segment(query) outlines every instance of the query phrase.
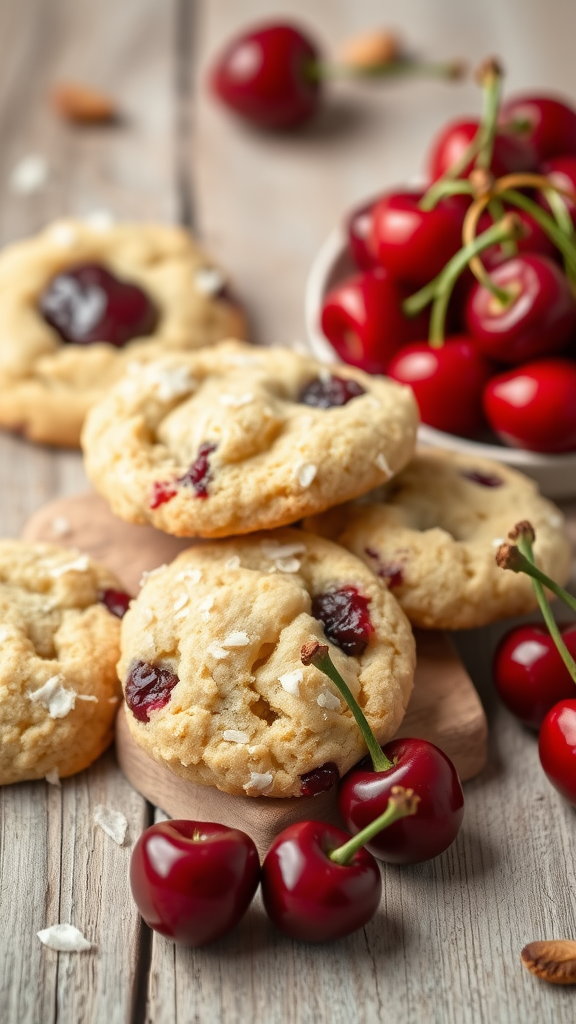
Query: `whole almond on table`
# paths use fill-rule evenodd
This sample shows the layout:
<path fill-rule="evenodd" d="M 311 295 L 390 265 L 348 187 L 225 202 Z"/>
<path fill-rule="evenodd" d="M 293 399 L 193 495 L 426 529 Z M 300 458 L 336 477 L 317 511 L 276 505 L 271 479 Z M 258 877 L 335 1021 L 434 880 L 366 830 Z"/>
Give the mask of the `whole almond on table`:
<path fill-rule="evenodd" d="M 396 60 L 401 56 L 402 48 L 399 37 L 394 33 L 388 30 L 374 30 L 351 38 L 344 43 L 340 49 L 339 56 L 341 64 L 352 68 L 365 69 L 376 67 Z"/>
<path fill-rule="evenodd" d="M 558 985 L 565 985 L 576 984 L 576 941 L 570 940 L 552 940 L 548 941 L 535 941 L 524 947 L 521 953 L 522 963 L 531 973 L 550 983 Z"/>
<path fill-rule="evenodd" d="M 61 83 L 53 88 L 51 95 L 51 103 L 56 112 L 69 121 L 86 124 L 91 123 L 104 123 L 114 121 L 118 116 L 118 110 L 115 101 L 107 95 L 91 87 L 76 83 Z"/>

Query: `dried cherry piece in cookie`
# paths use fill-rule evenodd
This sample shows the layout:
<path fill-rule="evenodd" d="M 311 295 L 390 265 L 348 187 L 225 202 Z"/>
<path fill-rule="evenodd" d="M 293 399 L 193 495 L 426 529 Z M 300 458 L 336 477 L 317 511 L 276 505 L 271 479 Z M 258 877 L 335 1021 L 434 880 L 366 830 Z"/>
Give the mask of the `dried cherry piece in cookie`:
<path fill-rule="evenodd" d="M 469 470 L 462 470 L 461 475 L 472 482 L 484 487 L 491 488 L 496 488 L 502 486 L 504 482 L 498 475 L 471 469 Z"/>
<path fill-rule="evenodd" d="M 328 762 L 319 767 L 301 775 L 301 795 L 306 796 L 316 796 L 330 789 L 339 782 L 340 775 L 337 765 L 333 762 Z"/>
<path fill-rule="evenodd" d="M 139 721 L 148 723 L 150 712 L 162 708 L 169 702 L 172 690 L 179 681 L 179 677 L 168 669 L 153 665 L 146 662 L 138 661 L 133 664 L 129 672 L 125 686 L 125 700 L 134 717 Z"/>
<path fill-rule="evenodd" d="M 404 581 L 404 577 L 403 573 L 404 567 L 400 562 L 390 561 L 382 561 L 377 550 L 367 546 L 364 550 L 366 555 L 376 563 L 374 569 L 377 575 L 384 580 L 390 589 L 402 585 Z"/>
<path fill-rule="evenodd" d="M 179 477 L 177 481 L 180 484 L 191 487 L 198 498 L 208 498 L 207 484 L 213 479 L 210 470 L 209 457 L 216 449 L 216 444 L 209 442 L 204 442 L 199 448 L 197 457 L 183 476 Z"/>
<path fill-rule="evenodd" d="M 120 348 L 133 338 L 146 336 L 153 332 L 158 318 L 156 309 L 148 296 L 135 284 L 120 280 L 101 265 L 94 263 L 85 263 L 67 268 L 53 278 L 40 298 L 40 310 L 46 320 L 60 335 L 65 343 L 88 344 L 99 342 L 107 342 Z"/>
<path fill-rule="evenodd" d="M 100 598 L 101 602 L 105 605 L 112 614 L 119 618 L 123 618 L 128 608 L 132 598 L 129 594 L 123 591 L 114 589 L 106 589 L 101 593 Z"/>
<path fill-rule="evenodd" d="M 365 389 L 354 380 L 341 378 L 333 375 L 326 378 L 318 377 L 309 383 L 301 392 L 298 399 L 300 403 L 318 408 L 324 409 L 343 406 L 352 399 L 365 393 Z"/>
<path fill-rule="evenodd" d="M 374 629 L 368 610 L 369 599 L 360 594 L 356 587 L 350 586 L 318 595 L 312 600 L 312 615 L 323 624 L 327 638 L 337 645 L 347 655 L 359 657 L 364 653 Z"/>

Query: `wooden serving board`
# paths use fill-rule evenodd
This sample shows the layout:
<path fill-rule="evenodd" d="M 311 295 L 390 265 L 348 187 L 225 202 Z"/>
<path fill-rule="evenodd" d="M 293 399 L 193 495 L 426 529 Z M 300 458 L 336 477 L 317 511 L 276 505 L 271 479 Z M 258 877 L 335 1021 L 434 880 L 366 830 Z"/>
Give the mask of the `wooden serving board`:
<path fill-rule="evenodd" d="M 334 790 L 316 798 L 273 799 L 230 796 L 213 788 L 190 784 L 153 760 L 132 740 L 122 708 L 117 719 L 116 748 L 120 767 L 133 786 L 151 802 L 172 816 L 220 822 L 244 829 L 253 837 L 261 852 L 267 849 L 273 836 L 289 823 L 309 816 L 338 821 Z M 398 735 L 422 737 L 434 742 L 450 756 L 463 780 L 472 778 L 483 768 L 486 758 L 487 725 L 482 705 L 471 681 L 446 633 L 418 631 L 416 636 L 418 656 L 414 687 L 407 712 Z M 194 541 L 172 537 L 147 526 L 130 525 L 114 517 L 105 501 L 93 493 L 55 500 L 35 513 L 24 528 L 23 537 L 29 540 L 53 542 L 81 549 L 110 568 L 122 581 L 128 592 L 137 594 L 142 573 L 171 560 Z"/>

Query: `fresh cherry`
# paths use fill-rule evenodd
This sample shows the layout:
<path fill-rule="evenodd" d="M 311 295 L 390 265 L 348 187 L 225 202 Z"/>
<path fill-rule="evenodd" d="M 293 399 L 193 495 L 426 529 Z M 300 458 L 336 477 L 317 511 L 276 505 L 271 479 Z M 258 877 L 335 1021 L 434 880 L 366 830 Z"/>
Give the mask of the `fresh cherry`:
<path fill-rule="evenodd" d="M 501 640 L 494 659 L 493 670 L 496 688 L 504 704 L 522 723 L 531 728 L 538 729 L 548 711 L 560 700 L 574 697 L 576 691 L 574 683 L 548 631 L 538 623 L 514 628 Z M 576 624 L 560 626 L 562 638 L 569 652 L 576 658 Z"/>
<path fill-rule="evenodd" d="M 450 199 L 440 200 L 432 210 L 424 210 L 419 205 L 425 193 L 421 190 L 410 192 L 390 192 L 381 197 L 373 208 L 370 248 L 376 258 L 388 271 L 393 278 L 416 287 L 423 285 L 439 274 L 445 265 L 460 248 L 464 213 L 461 203 Z"/>
<path fill-rule="evenodd" d="M 465 151 L 476 135 L 479 125 L 477 119 L 451 121 L 442 131 L 433 143 L 428 159 L 429 176 L 434 180 L 441 177 L 464 156 Z M 537 163 L 536 151 L 530 142 L 512 131 L 501 129 L 495 134 L 493 153 L 490 168 L 495 177 L 518 171 L 527 171 L 536 169 Z M 459 177 L 466 177 L 472 169 L 473 161 L 463 169 Z"/>
<path fill-rule="evenodd" d="M 374 629 L 369 612 L 369 599 L 365 597 L 352 585 L 320 594 L 313 598 L 311 611 L 313 617 L 322 622 L 327 637 L 349 656 L 360 657 L 364 653 Z"/>
<path fill-rule="evenodd" d="M 218 58 L 212 70 L 210 82 L 213 92 L 226 106 L 245 119 L 265 129 L 290 129 L 310 119 L 319 105 L 321 93 L 320 79 L 316 72 L 320 57 L 317 47 L 302 30 L 289 23 L 271 23 L 261 25 L 234 38 Z"/>
<path fill-rule="evenodd" d="M 338 806 L 346 827 L 355 835 L 385 810 L 393 786 L 399 785 L 413 789 L 421 798 L 415 815 L 398 821 L 372 839 L 366 847 L 373 855 L 389 863 L 406 864 L 417 863 L 438 856 L 450 846 L 458 834 L 464 814 L 464 798 L 459 777 L 451 761 L 439 748 L 423 739 L 395 739 L 383 747 L 383 752 L 392 764 L 388 770 L 375 771 L 370 758 L 365 758 L 344 777 L 339 790 Z"/>
<path fill-rule="evenodd" d="M 67 268 L 52 278 L 39 300 L 40 310 L 46 320 L 60 335 L 65 343 L 88 344 L 99 342 L 107 342 L 120 348 L 133 338 L 147 336 L 153 332 L 158 318 L 156 310 L 149 297 L 135 284 L 118 279 L 108 270 L 98 264 L 84 263 Z"/>
<path fill-rule="evenodd" d="M 484 422 L 482 407 L 482 393 L 491 373 L 491 366 L 470 339 L 464 335 L 447 338 L 442 347 L 432 347 L 426 342 L 414 343 L 403 348 L 393 358 L 388 367 L 388 375 L 400 383 L 411 386 L 418 404 L 422 421 L 439 430 L 458 435 L 469 436 L 477 432 Z"/>
<path fill-rule="evenodd" d="M 125 684 L 124 693 L 127 706 L 138 721 L 147 723 L 151 712 L 165 706 L 170 700 L 172 691 L 180 679 L 170 669 L 140 661 L 136 661 L 130 668 Z"/>
<path fill-rule="evenodd" d="M 568 343 L 576 325 L 576 303 L 567 279 L 555 262 L 545 257 L 526 253 L 510 259 L 494 268 L 490 274 L 493 284 L 509 294 L 509 299 L 502 301 L 485 286 L 479 283 L 471 290 L 466 307 L 466 320 L 469 331 L 481 352 L 502 362 L 519 363 L 540 355 L 557 353 Z"/>
<path fill-rule="evenodd" d="M 322 330 L 338 354 L 344 361 L 360 367 L 370 373 L 384 373 L 391 358 L 402 345 L 426 336 L 428 329 L 428 318 L 425 312 L 411 319 L 404 315 L 401 308 L 402 301 L 408 297 L 409 290 L 395 282 L 383 267 L 377 267 L 372 270 L 352 276 L 335 287 L 328 295 L 324 303 L 321 316 Z"/>
<path fill-rule="evenodd" d="M 559 453 L 576 450 L 576 365 L 565 359 L 551 359 L 532 362 L 496 376 L 487 384 L 484 394 L 484 411 L 490 426 L 506 444 L 538 452 Z"/>
<path fill-rule="evenodd" d="M 369 270 L 376 266 L 377 262 L 371 249 L 370 242 L 372 223 L 372 214 L 377 200 L 373 200 L 352 211 L 345 223 L 349 252 L 357 266 L 363 270 Z"/>
<path fill-rule="evenodd" d="M 510 99 L 503 104 L 500 111 L 499 123 L 508 131 L 514 132 L 517 137 L 529 143 L 535 150 L 540 161 L 561 155 L 576 154 L 576 111 L 565 103 L 554 97 L 522 95 Z"/>
<path fill-rule="evenodd" d="M 303 388 L 298 397 L 298 402 L 313 407 L 324 409 L 335 407 L 341 407 L 353 399 L 365 393 L 365 389 L 353 379 L 348 379 L 333 375 L 315 378 Z"/>
<path fill-rule="evenodd" d="M 128 609 L 130 603 L 132 599 L 128 593 L 118 590 L 109 588 L 103 591 L 99 598 L 112 614 L 119 618 L 123 618 Z"/>
<path fill-rule="evenodd" d="M 576 806 L 576 698 L 560 700 L 548 713 L 541 724 L 539 736 L 539 754 L 542 767 L 550 782 L 571 805 Z"/>
<path fill-rule="evenodd" d="M 341 938 L 364 926 L 375 914 L 380 902 L 382 887 L 380 869 L 371 854 L 360 847 L 348 864 L 333 863 L 328 855 L 351 839 L 349 834 L 336 826 L 314 821 L 303 821 L 289 826 L 276 837 L 267 854 L 262 867 L 262 892 L 265 909 L 276 927 L 286 935 L 301 941 L 320 942 Z"/>
<path fill-rule="evenodd" d="M 260 869 L 258 853 L 253 840 L 242 831 L 209 822 L 174 820 L 154 824 L 140 836 L 133 850 L 130 868 L 130 881 L 133 897 L 144 920 L 149 927 L 180 944 L 193 947 L 202 946 L 222 937 L 236 925 L 248 909 L 259 883 Z"/>

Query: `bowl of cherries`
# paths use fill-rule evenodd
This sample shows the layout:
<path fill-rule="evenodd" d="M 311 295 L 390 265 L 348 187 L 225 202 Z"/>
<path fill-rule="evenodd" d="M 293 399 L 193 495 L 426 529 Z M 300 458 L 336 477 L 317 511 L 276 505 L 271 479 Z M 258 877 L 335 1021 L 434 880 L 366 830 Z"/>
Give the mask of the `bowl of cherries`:
<path fill-rule="evenodd" d="M 352 211 L 324 243 L 310 271 L 306 293 L 306 326 L 314 353 L 327 361 L 342 360 L 412 387 L 421 412 L 420 442 L 505 462 L 536 479 L 544 493 L 557 498 L 576 495 L 576 110 L 555 97 L 521 96 L 501 103 L 502 72 L 497 62 L 488 59 L 477 72 L 484 94 L 484 116 L 449 123 L 434 141 L 428 155 L 426 183 L 384 191 Z"/>

